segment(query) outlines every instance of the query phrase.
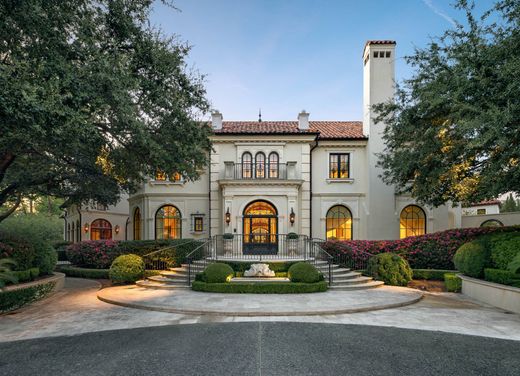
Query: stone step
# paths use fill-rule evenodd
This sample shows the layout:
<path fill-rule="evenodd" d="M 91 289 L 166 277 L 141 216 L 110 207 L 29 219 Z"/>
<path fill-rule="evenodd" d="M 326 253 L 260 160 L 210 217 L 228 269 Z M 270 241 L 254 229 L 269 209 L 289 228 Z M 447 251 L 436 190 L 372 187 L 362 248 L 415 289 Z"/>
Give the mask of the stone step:
<path fill-rule="evenodd" d="M 353 278 L 348 279 L 336 280 L 333 277 L 333 285 L 345 285 L 360 284 L 367 283 L 373 280 L 371 277 L 358 276 Z"/>
<path fill-rule="evenodd" d="M 182 273 L 167 271 L 163 271 L 165 272 L 161 272 L 160 275 L 161 276 L 172 279 L 177 279 L 186 280 L 188 276 L 188 273 Z M 196 274 L 192 274 L 193 277 Z"/>
<path fill-rule="evenodd" d="M 171 285 L 186 285 L 187 283 L 187 279 L 174 279 L 162 276 L 152 276 L 147 278 L 148 282 L 149 281 L 166 284 Z"/>
<path fill-rule="evenodd" d="M 176 285 L 168 284 L 146 280 L 141 280 L 136 282 L 136 285 L 140 287 L 155 289 L 175 290 L 176 289 L 186 289 L 191 288 L 186 285 L 187 284 L 181 285 Z"/>
<path fill-rule="evenodd" d="M 339 281 L 348 280 L 361 277 L 361 273 L 354 272 L 350 272 L 348 273 L 342 274 L 336 275 L 338 274 L 333 273 L 333 281 Z"/>
<path fill-rule="evenodd" d="M 329 286 L 329 289 L 334 290 L 357 290 L 375 288 L 384 285 L 384 282 L 380 281 L 376 281 L 372 280 L 372 281 L 364 283 L 359 284 L 343 285 L 335 285 L 333 282 L 333 286 Z"/>

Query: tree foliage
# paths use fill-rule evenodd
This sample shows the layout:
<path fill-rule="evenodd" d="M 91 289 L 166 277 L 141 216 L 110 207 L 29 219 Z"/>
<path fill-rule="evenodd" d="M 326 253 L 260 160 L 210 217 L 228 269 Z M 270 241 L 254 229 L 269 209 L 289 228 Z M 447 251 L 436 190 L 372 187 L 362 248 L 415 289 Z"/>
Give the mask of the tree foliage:
<path fill-rule="evenodd" d="M 502 0 L 482 16 L 477 17 L 474 13 L 474 7 L 465 0 L 460 0 L 455 6 L 466 13 L 467 22 L 445 32 L 443 36 L 432 40 L 426 48 L 419 48 L 405 60 L 416 70 L 413 75 L 398 86 L 394 102 L 375 105 L 378 121 L 385 121 L 388 125 L 385 131 L 386 150 L 380 156 L 380 164 L 384 169 L 383 178 L 385 182 L 396 185 L 401 193 L 410 193 L 420 202 L 436 206 L 449 202 L 477 202 L 497 196 L 508 191 L 520 192 L 520 2 L 516 0 Z"/>
<path fill-rule="evenodd" d="M 101 0 L 94 2 L 86 0 L 5 0 L 0 3 L 0 118 L 0 192 L 1 220 L 7 216 L 22 197 L 30 195 L 65 197 L 68 203 L 79 203 L 93 200 L 103 204 L 115 204 L 121 191 L 132 191 L 147 176 L 153 176 L 157 170 L 179 173 L 188 180 L 196 179 L 201 169 L 207 165 L 210 126 L 197 120 L 208 110 L 202 76 L 187 67 L 186 58 L 191 48 L 174 37 L 167 37 L 148 23 L 152 0 Z"/>
<path fill-rule="evenodd" d="M 514 199 L 512 194 L 510 193 L 501 207 L 501 212 L 511 212 L 520 211 L 520 201 Z"/>

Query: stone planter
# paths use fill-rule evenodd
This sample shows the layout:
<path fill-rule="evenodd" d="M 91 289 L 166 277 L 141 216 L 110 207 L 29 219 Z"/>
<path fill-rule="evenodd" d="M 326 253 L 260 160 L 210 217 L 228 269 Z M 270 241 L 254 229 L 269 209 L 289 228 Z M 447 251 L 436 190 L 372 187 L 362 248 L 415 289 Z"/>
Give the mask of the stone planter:
<path fill-rule="evenodd" d="M 494 283 L 483 280 L 473 278 L 458 274 L 462 281 L 462 293 L 467 296 L 476 300 L 511 312 L 520 313 L 520 288 Z"/>

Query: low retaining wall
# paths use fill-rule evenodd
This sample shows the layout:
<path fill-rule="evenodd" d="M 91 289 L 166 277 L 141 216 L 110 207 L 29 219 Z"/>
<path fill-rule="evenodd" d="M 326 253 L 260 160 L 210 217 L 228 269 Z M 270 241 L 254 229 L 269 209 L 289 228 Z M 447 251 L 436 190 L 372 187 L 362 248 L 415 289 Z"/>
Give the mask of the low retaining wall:
<path fill-rule="evenodd" d="M 54 293 L 62 289 L 64 285 L 65 275 L 64 273 L 54 272 L 53 275 L 37 280 L 25 283 L 13 285 L 8 286 L 4 288 L 3 292 L 20 290 L 28 288 L 34 286 L 51 282 L 55 282 L 53 289 L 51 293 Z"/>
<path fill-rule="evenodd" d="M 462 280 L 462 293 L 474 299 L 484 303 L 498 307 L 511 312 L 520 313 L 520 288 L 494 283 L 478 279 L 472 278 L 460 274 L 458 275 Z"/>

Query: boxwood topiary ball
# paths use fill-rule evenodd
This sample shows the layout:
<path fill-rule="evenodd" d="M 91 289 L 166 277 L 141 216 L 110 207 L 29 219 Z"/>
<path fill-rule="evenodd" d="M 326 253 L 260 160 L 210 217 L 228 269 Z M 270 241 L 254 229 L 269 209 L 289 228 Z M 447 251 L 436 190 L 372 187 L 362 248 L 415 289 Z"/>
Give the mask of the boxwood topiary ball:
<path fill-rule="evenodd" d="M 143 277 L 145 268 L 145 265 L 141 257 L 134 254 L 128 254 L 119 256 L 114 260 L 110 268 L 109 272 L 109 276 L 113 283 L 133 283 Z"/>
<path fill-rule="evenodd" d="M 294 264 L 289 268 L 288 273 L 288 277 L 292 282 L 313 283 L 317 282 L 323 279 L 323 277 L 319 271 L 315 267 L 309 263 L 305 262 L 299 262 Z"/>
<path fill-rule="evenodd" d="M 383 253 L 370 257 L 367 268 L 367 274 L 378 280 L 383 280 L 385 284 L 397 286 L 406 286 L 412 279 L 413 273 L 407 261 L 401 257 L 393 253 Z"/>
<path fill-rule="evenodd" d="M 473 241 L 464 244 L 459 248 L 454 256 L 453 261 L 456 268 L 458 270 L 462 273 L 468 276 L 478 278 L 483 276 L 484 269 L 490 264 L 490 253 L 485 244 L 479 241 Z"/>
<path fill-rule="evenodd" d="M 208 283 L 221 283 L 228 282 L 234 276 L 234 272 L 232 268 L 228 264 L 222 263 L 214 263 L 207 266 L 203 273 L 203 279 Z"/>

